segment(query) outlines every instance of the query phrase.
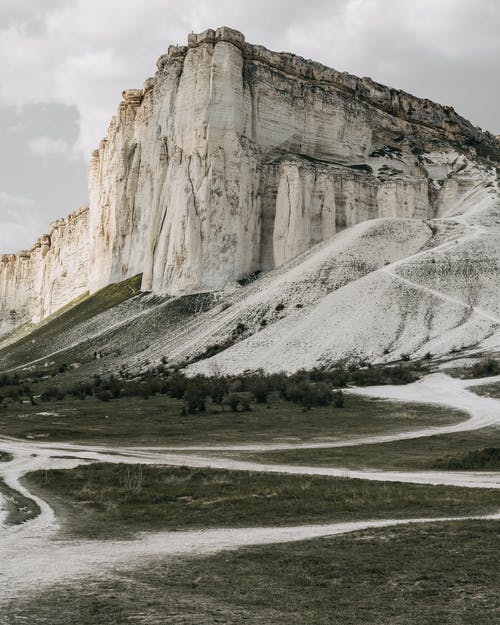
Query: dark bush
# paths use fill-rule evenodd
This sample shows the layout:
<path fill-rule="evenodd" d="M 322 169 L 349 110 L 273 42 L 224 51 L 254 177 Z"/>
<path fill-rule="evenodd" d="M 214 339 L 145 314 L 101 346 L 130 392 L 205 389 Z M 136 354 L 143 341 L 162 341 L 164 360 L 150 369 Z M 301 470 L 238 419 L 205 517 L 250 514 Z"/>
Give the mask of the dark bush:
<path fill-rule="evenodd" d="M 234 393 L 230 393 L 228 396 L 227 401 L 231 411 L 236 412 L 238 411 L 238 408 L 240 404 L 240 397 L 238 394 Z"/>
<path fill-rule="evenodd" d="M 42 401 L 49 401 L 53 400 L 60 401 L 64 399 L 66 395 L 65 391 L 64 391 L 59 387 L 53 386 L 55 387 L 49 387 L 42 392 L 41 397 Z"/>
<path fill-rule="evenodd" d="M 491 447 L 468 452 L 459 457 L 448 456 L 439 460 L 434 463 L 433 468 L 449 470 L 498 470 L 500 467 L 500 448 Z"/>
<path fill-rule="evenodd" d="M 256 378 L 250 382 L 248 390 L 251 392 L 257 403 L 267 403 L 269 394 L 271 390 L 269 382 L 266 378 Z"/>
<path fill-rule="evenodd" d="M 492 376 L 500 374 L 500 362 L 491 357 L 487 357 L 476 363 L 470 368 L 471 377 L 476 378 Z"/>
<path fill-rule="evenodd" d="M 318 383 L 314 383 L 306 381 L 298 383 L 293 383 L 288 386 L 285 391 L 285 396 L 288 400 L 301 405 L 308 410 L 314 406 L 326 406 L 331 404 L 333 400 L 333 393 L 330 385 L 324 382 Z"/>
<path fill-rule="evenodd" d="M 110 401 L 113 397 L 113 395 L 111 391 L 110 390 L 102 389 L 103 390 L 99 390 L 96 394 L 96 398 L 100 400 L 101 401 L 106 402 Z"/>
<path fill-rule="evenodd" d="M 206 409 L 206 403 L 208 395 L 208 389 L 206 385 L 197 378 L 193 383 L 189 384 L 184 394 L 185 409 L 187 413 L 204 412 Z"/>
<path fill-rule="evenodd" d="M 335 393 L 334 397 L 334 401 L 335 407 L 339 408 L 343 408 L 344 406 L 344 395 L 342 391 L 343 390 L 339 390 Z"/>

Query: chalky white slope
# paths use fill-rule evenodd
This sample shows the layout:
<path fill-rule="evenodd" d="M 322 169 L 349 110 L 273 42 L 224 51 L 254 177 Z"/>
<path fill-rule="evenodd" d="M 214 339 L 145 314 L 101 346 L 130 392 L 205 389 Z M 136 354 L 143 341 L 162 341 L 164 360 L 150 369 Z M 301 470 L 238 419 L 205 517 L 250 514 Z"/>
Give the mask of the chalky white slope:
<path fill-rule="evenodd" d="M 498 248 L 500 205 L 496 170 L 468 162 L 458 173 L 447 178 L 441 185 L 441 192 L 447 192 L 446 187 L 461 187 L 460 194 L 442 203 L 442 216 L 427 223 L 401 220 L 386 220 L 377 223 L 378 230 L 361 234 L 358 227 L 351 230 L 349 235 L 362 247 L 370 235 L 378 238 L 373 271 L 355 279 L 325 295 L 309 307 L 310 291 L 300 280 L 290 290 L 263 289 L 261 295 L 285 307 L 303 300 L 304 306 L 217 355 L 192 366 L 190 371 L 208 373 L 214 370 L 229 373 L 261 368 L 267 371 L 294 370 L 313 367 L 343 360 L 390 360 L 405 354 L 416 356 L 445 354 L 451 350 L 487 344 L 490 349 L 500 342 L 500 252 Z M 418 224 L 439 234 L 426 240 L 423 231 L 416 235 Z M 404 257 L 397 258 L 397 241 L 406 238 Z M 286 273 L 288 277 L 301 275 L 303 267 L 299 265 Z M 331 250 L 341 235 L 337 235 L 329 244 Z M 370 258 L 370 248 L 367 244 L 363 250 Z M 337 257 L 341 264 L 346 258 L 345 253 Z"/>
<path fill-rule="evenodd" d="M 86 321 L 66 324 L 41 352 L 41 339 L 36 340 L 37 357 L 26 354 L 4 368 L 24 366 L 63 354 L 64 362 L 89 362 L 93 372 L 108 374 L 126 363 L 131 370 L 146 368 L 162 360 L 174 363 L 196 362 L 187 368 L 192 373 L 234 373 L 246 370 L 289 371 L 348 360 L 375 362 L 409 356 L 442 355 L 460 347 L 495 348 L 500 342 L 499 252 L 497 243 L 500 232 L 500 206 L 496 168 L 483 165 L 451 150 L 426 154 L 425 161 L 435 193 L 434 203 L 439 216 L 433 219 L 389 218 L 371 219 L 345 229 L 277 268 L 263 273 L 248 285 L 213 293 L 206 305 L 186 304 L 185 298 L 163 298 L 153 295 L 140 295 Z M 103 361 L 95 361 L 92 355 L 98 350 L 107 355 Z"/>
<path fill-rule="evenodd" d="M 93 155 L 89 173 L 89 207 L 59 222 L 28 251 L 0 257 L 0 339 L 14 347 L 17 335 L 85 294 L 141 274 L 143 295 L 85 321 L 73 318 L 42 347 L 40 335 L 31 350 L 24 346 L 15 358 L 0 350 L 0 368 L 10 369 L 66 352 L 67 362 L 90 362 L 101 373 L 91 354 L 101 351 L 107 359 L 101 370 L 106 374 L 126 364 L 137 369 L 161 360 L 192 364 L 192 372 L 237 372 L 245 369 L 292 370 L 349 359 L 375 361 L 408 355 L 438 354 L 478 344 L 496 347 L 499 323 L 498 270 L 500 140 L 459 116 L 453 109 L 284 53 L 276 53 L 246 42 L 242 33 L 224 27 L 188 37 L 188 46 L 174 46 L 157 61 L 158 72 L 140 89 L 127 90 L 106 136 Z"/>

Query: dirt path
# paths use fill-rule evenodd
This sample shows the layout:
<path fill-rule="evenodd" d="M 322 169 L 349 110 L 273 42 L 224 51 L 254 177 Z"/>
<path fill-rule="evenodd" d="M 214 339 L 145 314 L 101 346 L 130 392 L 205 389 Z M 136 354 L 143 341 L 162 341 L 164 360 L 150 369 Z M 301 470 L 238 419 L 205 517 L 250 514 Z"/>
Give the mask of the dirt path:
<path fill-rule="evenodd" d="M 443 252 L 450 248 L 467 243 L 479 237 L 487 232 L 485 228 L 479 225 L 471 225 L 463 214 L 449 219 L 450 221 L 461 224 L 470 230 L 463 235 L 450 241 L 447 241 L 438 246 L 417 253 L 394 262 L 381 269 L 381 270 L 392 278 L 412 288 L 459 306 L 471 311 L 472 313 L 493 323 L 500 326 L 500 319 L 491 313 L 461 300 L 446 294 L 438 290 L 427 287 L 417 282 L 408 279 L 402 276 L 397 273 L 397 268 L 414 260 L 426 255 L 430 255 Z"/>
<path fill-rule="evenodd" d="M 141 539 L 130 541 L 42 541 L 38 544 L 33 543 L 30 549 L 16 549 L 12 547 L 3 552 L 0 591 L 0 603 L 44 586 L 70 580 L 75 581 L 85 576 L 102 577 L 120 565 L 134 566 L 143 563 L 146 557 L 185 556 L 211 553 L 225 549 L 233 549 L 245 546 L 298 541 L 320 537 L 344 534 L 361 530 L 437 521 L 433 519 L 416 519 L 394 519 L 283 527 L 223 529 L 194 531 L 166 532 L 147 534 Z M 466 517 L 472 519 L 500 519 L 500 514 L 480 517 Z M 463 517 L 440 518 L 437 522 L 463 520 Z"/>
<path fill-rule="evenodd" d="M 412 432 L 366 437 L 353 440 L 312 443 L 173 448 L 122 448 L 25 441 L 0 437 L 0 449 L 12 453 L 13 461 L 0 463 L 0 477 L 9 486 L 35 501 L 42 510 L 37 518 L 18 526 L 0 527 L 0 602 L 27 590 L 89 574 L 104 574 L 116 565 L 138 563 L 147 557 L 204 553 L 247 545 L 290 541 L 350 532 L 362 529 L 428 521 L 432 519 L 385 520 L 275 528 L 220 529 L 203 531 L 165 532 L 144 535 L 136 540 L 120 541 L 87 541 L 61 540 L 58 536 L 58 523 L 53 511 L 45 501 L 28 491 L 21 481 L 23 475 L 35 469 L 70 468 L 91 460 L 118 462 L 181 465 L 308 475 L 320 475 L 425 484 L 441 484 L 480 488 L 500 488 L 500 473 L 490 472 L 475 473 L 434 471 L 418 472 L 362 470 L 257 463 L 233 459 L 214 454 L 242 450 L 260 451 L 369 444 L 477 429 L 500 423 L 500 400 L 476 395 L 468 390 L 469 385 L 496 380 L 492 378 L 483 381 L 458 380 L 438 372 L 410 385 L 374 387 L 350 390 L 359 394 L 396 400 L 433 403 L 467 410 L 470 418 L 455 425 L 425 428 Z M 190 452 L 209 451 L 214 455 L 204 456 Z M 495 515 L 481 518 L 500 519 L 500 515 Z"/>

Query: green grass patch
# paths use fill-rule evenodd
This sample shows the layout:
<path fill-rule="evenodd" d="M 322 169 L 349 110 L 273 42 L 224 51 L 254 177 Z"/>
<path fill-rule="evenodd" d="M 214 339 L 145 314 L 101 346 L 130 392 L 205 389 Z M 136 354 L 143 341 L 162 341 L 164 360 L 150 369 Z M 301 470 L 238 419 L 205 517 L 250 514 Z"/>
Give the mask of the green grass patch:
<path fill-rule="evenodd" d="M 500 374 L 500 360 L 497 359 L 490 356 L 484 356 L 478 359 L 478 355 L 470 355 L 457 359 L 462 363 L 454 367 L 446 368 L 445 373 L 450 376 L 462 379 L 474 379 L 493 376 Z M 468 366 L 464 366 L 463 362 L 468 360 L 472 363 Z"/>
<path fill-rule="evenodd" d="M 468 452 L 459 456 L 448 456 L 442 459 L 437 460 L 434 464 L 434 468 L 449 470 L 471 470 L 494 471 L 500 469 L 500 448 L 491 447 Z"/>
<path fill-rule="evenodd" d="M 34 518 L 40 514 L 40 509 L 36 502 L 13 489 L 0 478 L 0 492 L 3 496 L 3 499 L 7 512 L 5 523 L 8 525 L 17 525 Z"/>
<path fill-rule="evenodd" d="M 479 386 L 474 386 L 469 389 L 470 391 L 482 396 L 490 397 L 500 399 L 500 384 L 496 383 L 492 384 L 487 384 Z"/>
<path fill-rule="evenodd" d="M 463 458 L 480 450 L 491 447 L 500 447 L 500 428 L 491 427 L 469 432 L 463 432 L 376 444 L 324 449 L 304 449 L 245 454 L 243 458 L 263 462 L 332 467 L 341 467 L 357 469 L 364 468 L 372 468 L 394 470 L 429 470 L 434 468 L 448 456 Z"/>
<path fill-rule="evenodd" d="M 111 308 L 129 299 L 139 293 L 142 279 L 142 273 L 134 277 L 118 283 L 112 284 L 95 293 L 78 298 L 75 303 L 69 304 L 46 319 L 32 329 L 29 333 L 13 343 L 0 350 L 0 364 L 4 367 L 12 366 L 16 364 L 45 357 L 51 352 L 51 345 L 57 341 L 64 330 L 69 327 L 74 327 Z"/>
<path fill-rule="evenodd" d="M 498 493 L 488 490 L 378 482 L 316 476 L 304 476 L 176 467 L 99 463 L 65 470 L 36 471 L 27 475 L 28 484 L 37 486 L 41 495 L 62 511 L 68 532 L 88 537 L 113 537 L 144 530 L 216 527 L 239 527 L 269 525 L 285 525 L 394 517 L 444 516 L 496 511 L 499 504 Z"/>
<path fill-rule="evenodd" d="M 500 374 L 500 361 L 491 357 L 486 357 L 475 363 L 470 369 L 468 377 L 479 378 L 493 376 Z"/>
<path fill-rule="evenodd" d="M 25 439 L 103 443 L 121 445 L 162 445 L 225 444 L 279 440 L 311 440 L 325 438 L 344 438 L 387 432 L 411 430 L 429 425 L 445 425 L 465 420 L 468 416 L 460 411 L 429 405 L 405 404 L 350 395 L 345 398 L 344 407 L 320 406 L 305 411 L 294 403 L 281 400 L 272 401 L 268 404 L 252 404 L 250 412 L 235 412 L 228 409 L 181 415 L 184 403 L 168 396 L 154 396 L 147 400 L 136 397 L 128 397 L 106 402 L 91 397 L 85 400 L 69 399 L 41 403 L 37 406 L 12 404 L 0 410 L 0 435 Z"/>
<path fill-rule="evenodd" d="M 301 542 L 224 551 L 214 555 L 181 559 L 151 559 L 143 566 L 134 570 L 124 569 L 107 578 L 86 579 L 85 583 L 57 586 L 48 591 L 13 600 L 4 610 L 6 622 L 28 622 L 34 625 L 81 625 L 133 623 L 195 625 L 210 625 L 217 623 L 229 625 L 493 625 L 499 623 L 500 607 L 498 554 L 500 549 L 500 524 L 496 522 L 465 522 L 430 524 L 361 532 L 349 535 Z"/>

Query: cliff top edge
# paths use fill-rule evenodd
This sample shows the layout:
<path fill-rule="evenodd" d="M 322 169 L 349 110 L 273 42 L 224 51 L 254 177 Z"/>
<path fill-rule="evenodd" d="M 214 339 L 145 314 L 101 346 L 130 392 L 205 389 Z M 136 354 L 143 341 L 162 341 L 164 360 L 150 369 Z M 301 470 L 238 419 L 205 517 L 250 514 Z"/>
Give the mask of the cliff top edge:
<path fill-rule="evenodd" d="M 430 118 L 437 116 L 443 118 L 476 142 L 484 142 L 495 147 L 500 152 L 500 138 L 492 133 L 474 125 L 468 120 L 456 112 L 453 106 L 441 104 L 427 98 L 421 98 L 403 90 L 386 86 L 368 77 L 358 77 L 345 71 L 341 72 L 323 64 L 297 55 L 290 52 L 280 52 L 272 51 L 263 46 L 246 42 L 245 35 L 238 30 L 225 26 L 214 29 L 207 29 L 200 33 L 189 33 L 186 45 L 171 45 L 166 53 L 158 58 L 157 65 L 159 74 L 173 62 L 182 61 L 191 49 L 204 45 L 214 46 L 224 42 L 230 43 L 237 47 L 246 61 L 252 61 L 266 65 L 270 68 L 312 83 L 319 83 L 328 88 L 337 89 L 397 116 L 405 115 L 409 122 L 427 123 Z M 156 77 L 147 79 L 142 90 L 130 89 L 123 92 L 123 104 L 135 106 L 140 105 L 143 96 L 154 87 Z"/>

